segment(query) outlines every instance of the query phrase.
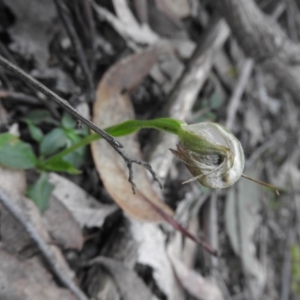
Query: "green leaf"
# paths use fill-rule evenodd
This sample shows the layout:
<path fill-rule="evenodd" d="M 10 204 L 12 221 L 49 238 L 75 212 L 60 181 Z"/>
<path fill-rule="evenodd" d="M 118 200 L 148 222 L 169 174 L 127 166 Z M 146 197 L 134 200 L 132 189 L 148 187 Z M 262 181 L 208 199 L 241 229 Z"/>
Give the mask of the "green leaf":
<path fill-rule="evenodd" d="M 76 133 L 81 136 L 85 136 L 89 134 L 89 128 L 87 126 L 83 125 L 83 127 L 76 129 L 75 130 Z"/>
<path fill-rule="evenodd" d="M 40 128 L 35 125 L 34 124 L 31 120 L 27 119 L 23 119 L 26 123 L 28 126 L 29 131 L 31 136 L 35 141 L 40 142 L 43 138 L 44 135 Z"/>
<path fill-rule="evenodd" d="M 64 129 L 64 132 L 68 139 L 69 141 L 70 139 L 70 146 L 74 144 L 79 142 L 82 138 L 77 134 L 75 130 L 71 129 Z"/>
<path fill-rule="evenodd" d="M 30 197 L 37 206 L 42 212 L 46 210 L 48 208 L 49 204 L 49 200 L 51 193 L 54 188 L 52 184 L 48 182 L 48 174 L 46 173 L 42 173 L 37 181 L 27 189 L 27 196 Z"/>
<path fill-rule="evenodd" d="M 47 162 L 39 162 L 39 168 L 47 171 L 64 172 L 72 174 L 79 174 L 82 172 L 76 168 L 69 162 L 65 160 L 61 159 L 56 159 L 58 160 L 54 160 Z"/>
<path fill-rule="evenodd" d="M 44 156 L 48 156 L 56 152 L 60 149 L 65 146 L 67 142 L 67 138 L 65 134 L 63 129 L 59 128 L 55 128 L 46 135 L 45 135 L 40 144 L 40 154 Z"/>
<path fill-rule="evenodd" d="M 56 120 L 55 121 L 49 112 L 50 111 L 42 109 L 38 109 L 30 112 L 26 115 L 24 119 L 30 120 L 36 125 L 38 125 L 44 122 L 56 125 L 60 125 L 59 124 Z"/>
<path fill-rule="evenodd" d="M 76 125 L 76 121 L 67 113 L 64 113 L 63 116 L 61 123 L 62 127 L 66 129 L 75 129 Z"/>
<path fill-rule="evenodd" d="M 80 168 L 83 164 L 85 160 L 86 147 L 82 147 L 71 153 L 70 153 L 64 157 L 64 160 L 68 162 L 72 165 L 77 168 Z"/>
<path fill-rule="evenodd" d="M 35 167 L 37 162 L 37 159 L 30 145 L 22 141 L 16 136 L 9 133 L 0 134 L 0 164 L 6 167 L 14 169 L 27 169 Z"/>

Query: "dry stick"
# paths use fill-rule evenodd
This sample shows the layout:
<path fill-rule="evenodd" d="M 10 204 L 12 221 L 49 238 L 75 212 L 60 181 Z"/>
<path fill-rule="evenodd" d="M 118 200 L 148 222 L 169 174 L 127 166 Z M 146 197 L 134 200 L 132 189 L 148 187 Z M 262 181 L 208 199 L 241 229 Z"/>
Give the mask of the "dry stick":
<path fill-rule="evenodd" d="M 85 295 L 73 281 L 70 277 L 66 276 L 61 270 L 58 262 L 55 258 L 54 253 L 29 219 L 26 219 L 23 212 L 20 209 L 0 187 L 0 202 L 13 216 L 24 228 L 31 238 L 35 243 L 40 251 L 45 260 L 48 264 L 52 272 L 59 281 L 75 295 L 77 299 L 82 300 L 89 300 Z"/>
<path fill-rule="evenodd" d="M 22 93 L 5 90 L 0 89 L 0 99 L 7 98 L 14 100 L 17 102 L 19 102 L 34 105 L 39 105 L 42 103 L 36 97 Z"/>
<path fill-rule="evenodd" d="M 91 72 L 89 67 L 87 61 L 82 45 L 74 27 L 70 14 L 70 12 L 63 0 L 52 0 L 55 2 L 58 11 L 65 27 L 71 40 L 77 56 L 79 62 L 81 66 L 83 72 L 86 79 L 89 91 L 88 94 L 89 100 L 92 101 L 94 100 L 94 86 Z"/>
<path fill-rule="evenodd" d="M 0 55 L 0 66 L 7 70 L 12 72 L 16 76 L 47 96 L 59 105 L 61 106 L 72 115 L 86 125 L 92 130 L 97 133 L 111 145 L 114 149 L 124 160 L 127 165 L 129 172 L 129 179 L 128 179 L 132 186 L 133 193 L 135 193 L 135 184 L 133 180 L 133 175 L 132 164 L 137 164 L 141 165 L 147 169 L 151 174 L 154 180 L 158 182 L 161 188 L 161 184 L 155 173 L 149 163 L 129 158 L 123 148 L 123 145 L 115 140 L 113 137 L 98 127 L 92 122 L 81 115 L 65 100 L 57 95 L 37 80 L 25 72 L 21 69 L 10 62 Z"/>
<path fill-rule="evenodd" d="M 95 59 L 96 43 L 95 45 L 96 37 L 95 39 L 96 34 L 95 23 L 93 14 L 91 4 L 88 0 L 83 0 L 83 3 L 86 17 L 89 29 L 90 39 L 90 45 L 92 52 L 92 56 L 90 62 L 91 72 L 94 73 L 95 67 Z"/>

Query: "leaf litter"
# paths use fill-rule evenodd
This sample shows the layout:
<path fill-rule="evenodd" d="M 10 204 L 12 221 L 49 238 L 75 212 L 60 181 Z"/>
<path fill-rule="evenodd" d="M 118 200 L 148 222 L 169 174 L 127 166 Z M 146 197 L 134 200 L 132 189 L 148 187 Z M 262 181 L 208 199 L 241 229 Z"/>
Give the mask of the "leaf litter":
<path fill-rule="evenodd" d="M 5 208 L 1 207 L 1 242 L 0 254 L 1 258 L 0 271 L 0 285 L 5 288 L 0 290 L 1 299 L 56 299 L 60 297 L 66 297 L 66 299 L 75 299 L 73 295 L 67 290 L 58 287 L 51 277 L 50 273 L 45 268 L 41 261 L 36 248 L 31 239 L 23 228 Z M 50 243 L 52 242 L 44 224 L 42 217 L 33 202 L 23 196 L 26 188 L 25 171 L 18 171 L 7 169 L 1 167 L 0 172 L 0 186 L 11 198 L 18 207 L 21 208 L 28 221 L 32 223 L 43 239 Z M 59 263 L 62 272 L 69 277 L 73 277 L 74 273 L 70 269 L 58 247 L 49 245 L 54 256 L 53 258 Z"/>
<path fill-rule="evenodd" d="M 257 88 L 251 77 L 242 97 L 233 128 L 237 132 L 246 150 L 247 157 L 260 162 L 266 177 L 280 186 L 285 191 L 280 198 L 275 198 L 267 191 L 263 191 L 257 195 L 257 190 L 252 194 L 255 199 L 251 204 L 244 206 L 244 192 L 240 188 L 234 197 L 242 201 L 241 209 L 249 228 L 239 224 L 244 220 L 238 220 L 235 215 L 231 215 L 235 230 L 226 233 L 224 223 L 225 193 L 218 196 L 217 212 L 219 217 L 219 230 L 217 234 L 221 251 L 220 264 L 220 272 L 229 291 L 228 298 L 256 299 L 255 295 L 261 294 L 256 298 L 279 299 L 282 287 L 289 292 L 291 297 L 297 298 L 288 281 L 292 274 L 280 274 L 284 264 L 289 263 L 282 253 L 286 232 L 294 231 L 299 232 L 299 196 L 298 185 L 299 171 L 298 144 L 295 140 L 290 144 L 290 136 L 297 136 L 298 104 L 282 95 L 282 87 L 266 80 L 265 74 L 260 74 L 264 78 L 258 82 L 264 86 Z M 184 258 L 184 253 L 176 257 L 176 262 L 166 262 L 159 264 L 160 253 L 163 260 L 167 260 L 164 247 L 172 243 L 172 234 L 164 227 L 163 231 L 155 224 L 147 224 L 136 221 L 134 233 L 119 220 L 128 220 L 128 216 L 122 217 L 109 229 L 105 228 L 105 221 L 117 210 L 116 206 L 110 205 L 103 209 L 104 213 L 100 214 L 101 208 L 95 197 L 93 203 L 89 203 L 90 195 L 82 195 L 83 202 L 77 200 L 66 204 L 61 198 L 50 202 L 50 209 L 44 213 L 42 223 L 36 222 L 46 238 L 48 230 L 52 238 L 48 240 L 50 244 L 56 244 L 65 249 L 80 249 L 82 245 L 82 228 L 97 236 L 86 242 L 80 256 L 96 257 L 99 251 L 105 255 L 114 257 L 113 253 L 117 253 L 116 247 L 104 252 L 107 243 L 105 231 L 111 234 L 111 230 L 127 230 L 132 235 L 122 244 L 118 244 L 117 237 L 108 237 L 122 251 L 114 259 L 130 268 L 132 272 L 136 263 L 151 270 L 151 281 L 146 284 L 161 299 L 172 299 L 178 286 L 183 286 L 187 291 L 199 288 L 199 277 L 208 286 L 210 274 L 214 274 L 213 268 L 198 248 L 195 254 L 195 261 Z M 161 65 L 156 67 L 156 72 L 150 71 L 152 78 L 155 82 L 150 84 L 162 90 L 166 96 L 176 83 L 174 77 L 178 76 L 175 64 L 182 67 L 190 55 L 192 47 L 187 50 L 187 45 L 195 45 L 194 41 L 202 41 L 198 34 L 204 32 L 202 28 L 211 28 L 211 21 L 214 10 L 208 2 L 195 5 L 195 1 L 175 0 L 177 1 L 164 0 L 165 5 L 173 3 L 172 10 L 179 3 L 189 3 L 191 11 L 187 12 L 186 8 L 181 8 L 173 20 L 163 23 L 170 11 L 164 13 L 151 5 L 144 7 L 143 24 L 139 24 L 131 11 L 132 3 L 124 0 L 118 8 L 118 0 L 112 5 L 104 1 L 93 8 L 96 17 L 97 11 L 102 13 L 102 18 L 96 20 L 97 29 L 94 33 L 97 45 L 95 69 L 101 73 L 115 60 L 128 53 L 128 49 L 139 51 L 146 45 L 153 45 L 155 41 L 167 40 L 175 49 L 175 58 L 168 63 L 164 57 Z M 44 27 L 38 26 L 23 36 L 23 31 L 34 23 L 34 13 L 21 8 L 25 2 L 4 0 L 4 3 L 15 18 L 8 28 L 1 22 L 3 45 L 9 49 L 8 53 L 25 68 L 44 81 L 60 78 L 53 86 L 55 90 L 70 95 L 70 102 L 75 103 L 81 88 L 79 83 L 75 85 L 62 76 L 68 68 L 68 74 L 77 74 L 78 70 L 71 47 L 62 47 L 65 52 L 56 56 L 57 45 L 63 45 L 62 41 L 55 37 L 52 42 L 49 36 L 53 36 L 54 22 L 48 20 L 49 12 L 53 13 L 51 9 L 40 14 L 51 27 L 42 37 L 40 33 L 33 35 Z M 21 253 L 22 259 L 18 259 L 18 266 L 31 272 L 27 258 L 38 253 L 20 226 L 7 218 L 7 213 L 1 207 L 1 228 L 2 246 L 14 253 Z M 236 42 L 231 37 L 221 51 L 226 61 L 226 69 L 222 75 L 214 74 L 220 63 L 215 60 L 212 76 L 225 88 L 225 99 L 229 98 L 235 85 L 238 66 L 245 59 Z M 85 21 L 92 22 L 94 18 L 86 18 L 85 11 L 80 5 L 89 1 L 77 1 L 71 9 L 76 30 L 89 33 Z M 16 117 L 31 109 L 30 104 L 3 97 L 4 108 L 9 110 L 10 116 L 9 121 L 15 122 Z M 184 190 L 176 185 L 179 181 L 167 179 L 168 193 L 167 201 L 175 208 Z M 10 178 L 5 170 L 0 171 L 7 176 L 5 182 L 0 180 L 1 186 L 12 180 L 11 192 L 21 190 L 22 194 L 26 188 L 26 184 L 22 186 L 20 176 L 24 179 L 24 175 L 15 175 L 20 171 L 15 171 Z M 211 99 L 211 82 L 209 78 L 201 90 L 192 114 L 197 115 L 197 108 L 204 98 Z M 227 101 L 218 108 L 203 108 L 210 112 L 205 116 L 223 122 Z M 239 227 L 248 235 L 242 240 L 249 249 L 244 253 L 236 249 L 236 242 L 232 236 L 238 235 Z M 114 290 L 113 294 L 104 294 L 96 299 L 122 299 L 118 288 L 108 288 L 115 284 L 111 281 L 106 287 L 107 291 Z M 1 250 L 1 258 L 12 264 L 0 277 L 7 288 L 7 274 L 15 267 L 13 260 Z M 15 83 L 11 76 L 1 72 L 1 89 L 6 87 L 13 91 Z M 64 231 L 58 224 L 63 224 L 66 219 L 65 229 L 72 227 L 73 231 L 69 236 L 75 235 L 75 239 L 63 241 Z M 24 212 L 31 211 L 32 218 L 41 219 L 35 207 L 30 204 L 22 206 Z M 27 96 L 28 89 L 22 85 L 17 84 L 15 89 L 20 95 Z M 57 220 L 51 215 L 45 230 L 46 216 L 50 211 L 53 203 L 55 208 L 53 215 L 60 215 Z M 32 0 L 25 3 L 34 3 L 35 7 L 28 8 L 34 11 L 45 2 Z M 29 284 L 28 293 L 39 295 L 41 291 Z M 196 220 L 201 220 L 201 226 L 207 226 L 205 218 L 199 217 L 206 209 L 202 209 Z M 18 290 L 13 284 L 8 299 L 13 299 Z M 55 299 L 69 297 L 57 291 L 51 296 Z M 90 184 L 76 178 L 84 189 L 89 190 Z M 265 12 L 269 12 L 275 1 L 267 1 Z M 259 276 L 266 276 L 266 283 L 259 286 Z M 25 129 L 19 126 L 22 139 L 28 133 Z M 160 236 L 143 240 L 143 235 L 152 234 Z M 47 227 L 55 222 L 61 232 Z M 74 189 L 81 195 L 73 184 L 65 184 L 70 191 Z M 232 205 L 231 192 L 225 206 Z M 54 67 L 58 72 L 50 71 L 57 62 L 58 57 L 60 65 Z M 29 273 L 22 273 L 27 281 L 31 278 Z M 190 297 L 177 292 L 177 296 L 186 299 Z M 30 70 L 32 61 L 38 70 Z M 253 183 L 245 191 L 256 189 Z M 103 272 L 98 281 L 99 286 L 104 278 Z M 150 111 L 142 117 L 155 115 Z M 180 166 L 176 166 L 177 174 L 181 173 Z M 46 283 L 57 288 L 56 282 Z M 290 18 L 289 8 L 284 16 Z M 266 141 L 273 139 L 272 144 L 266 145 Z M 77 251 L 66 252 L 76 256 Z M 257 270 L 263 269 L 263 274 L 259 275 Z M 100 184 L 94 191 L 103 189 Z M 201 297 L 201 290 L 194 298 Z M 282 136 L 286 137 L 285 142 L 280 141 Z M 97 179 L 88 180 L 97 184 Z M 299 233 L 295 243 L 299 244 Z M 174 280 L 174 271 L 176 274 L 178 281 Z M 150 256 L 148 249 L 154 249 Z M 274 136 L 273 132 L 278 132 L 279 136 Z M 123 182 L 128 182 L 125 174 Z M 146 2 L 135 0 L 134 4 L 141 2 Z M 128 46 L 124 52 L 124 43 Z M 96 211 L 93 218 L 93 206 Z M 38 266 L 44 267 L 38 260 Z M 94 55 L 87 52 L 87 57 Z M 34 277 L 35 283 L 40 278 Z M 53 18 L 57 19 L 55 10 Z M 182 52 L 177 49 L 180 44 Z M 257 265 L 261 267 L 253 271 Z M 43 282 L 42 287 L 48 289 Z M 260 286 L 264 286 L 263 294 Z M 256 196 L 260 201 L 258 206 Z M 196 226 L 198 232 L 202 229 Z M 169 276 L 168 281 L 163 276 Z M 22 293 L 21 299 L 26 299 Z M 43 73 L 42 69 L 50 72 Z M 52 5 L 51 0 L 47 5 Z M 257 73 L 257 68 L 252 72 Z M 57 181 L 64 180 L 60 177 Z"/>
<path fill-rule="evenodd" d="M 50 55 L 48 48 L 49 44 L 53 37 L 53 23 L 56 18 L 57 20 L 57 15 L 53 1 L 41 0 L 27 0 L 29 1 L 16 0 L 12 1 L 8 0 L 4 0 L 4 2 L 13 12 L 16 17 L 15 23 L 9 30 L 14 42 L 10 46 L 11 50 L 16 52 L 29 59 L 33 57 L 36 61 L 38 69 L 46 69 Z"/>

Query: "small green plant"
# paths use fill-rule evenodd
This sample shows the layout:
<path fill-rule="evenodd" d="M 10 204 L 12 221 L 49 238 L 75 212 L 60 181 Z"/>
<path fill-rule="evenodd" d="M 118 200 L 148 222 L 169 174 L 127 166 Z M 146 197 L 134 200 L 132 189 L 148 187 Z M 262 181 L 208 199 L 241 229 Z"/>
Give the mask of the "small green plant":
<path fill-rule="evenodd" d="M 68 114 L 64 114 L 60 123 L 54 120 L 46 110 L 36 110 L 29 113 L 23 120 L 27 124 L 30 135 L 38 144 L 39 156 L 36 156 L 31 145 L 22 141 L 16 136 L 9 133 L 4 133 L 0 134 L 0 164 L 11 169 L 37 169 L 40 173 L 39 179 L 28 189 L 27 194 L 43 212 L 48 206 L 48 200 L 53 187 L 48 181 L 48 176 L 47 172 L 54 171 L 67 172 L 71 174 L 79 174 L 81 165 L 83 164 L 85 156 L 85 147 L 81 147 L 60 158 L 55 158 L 56 154 L 77 144 L 88 134 L 87 128 L 76 128 L 76 123 L 72 117 Z M 39 127 L 40 123 L 48 123 L 57 126 L 45 135 Z M 54 159 L 48 159 L 53 156 Z"/>
<path fill-rule="evenodd" d="M 176 150 L 171 150 L 175 156 L 182 160 L 194 177 L 186 182 L 197 180 L 203 185 L 210 188 L 225 188 L 233 184 L 242 176 L 251 179 L 242 174 L 244 167 L 244 153 L 241 145 L 234 135 L 222 126 L 216 123 L 205 122 L 189 125 L 178 120 L 167 118 L 161 118 L 150 120 L 129 120 L 105 129 L 106 132 L 115 137 L 125 136 L 144 128 L 153 128 L 177 135 L 182 143 Z M 53 123 L 58 126 L 45 135 L 37 126 L 41 122 L 50 121 L 43 111 L 27 116 L 24 120 L 28 125 L 32 138 L 39 143 L 39 158 L 35 155 L 30 145 L 23 142 L 13 135 L 6 133 L 0 135 L 0 164 L 12 168 L 22 169 L 37 168 L 41 173 L 40 178 L 28 189 L 28 194 L 42 211 L 47 208 L 49 196 L 53 187 L 47 182 L 47 172 L 52 171 L 67 172 L 73 174 L 80 174 L 79 168 L 83 161 L 84 153 L 84 147 L 90 143 L 101 138 L 98 134 L 87 135 L 87 129 L 76 129 L 76 123 L 68 114 L 64 114 L 61 123 Z M 255 181 L 271 188 L 276 190 L 273 186 L 257 181 Z"/>

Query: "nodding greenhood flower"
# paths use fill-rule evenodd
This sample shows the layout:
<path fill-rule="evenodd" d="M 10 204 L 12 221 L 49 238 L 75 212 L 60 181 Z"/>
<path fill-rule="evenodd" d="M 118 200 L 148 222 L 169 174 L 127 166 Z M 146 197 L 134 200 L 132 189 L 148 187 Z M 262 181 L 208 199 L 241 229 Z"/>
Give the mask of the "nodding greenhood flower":
<path fill-rule="evenodd" d="M 184 162 L 187 167 L 194 177 L 184 183 L 196 180 L 198 180 L 201 184 L 210 188 L 225 188 L 234 184 L 242 175 L 244 167 L 244 153 L 241 144 L 235 136 L 220 124 L 208 122 L 190 125 L 184 124 L 181 125 L 181 129 L 178 130 L 178 135 L 183 146 L 177 145 L 177 150 L 170 149 L 175 156 Z"/>

